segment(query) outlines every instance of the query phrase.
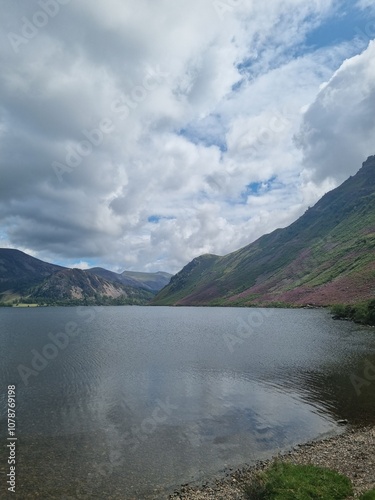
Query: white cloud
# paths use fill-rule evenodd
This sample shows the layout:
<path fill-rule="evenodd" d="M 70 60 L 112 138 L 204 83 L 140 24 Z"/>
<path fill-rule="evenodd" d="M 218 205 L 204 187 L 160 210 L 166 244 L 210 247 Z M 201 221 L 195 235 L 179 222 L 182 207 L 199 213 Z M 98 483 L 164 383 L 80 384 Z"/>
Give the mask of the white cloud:
<path fill-rule="evenodd" d="M 337 1 L 277 0 L 263 3 L 239 2 L 221 17 L 211 0 L 125 0 L 70 2 L 15 53 L 6 34 L 22 31 L 22 15 L 32 19 L 39 4 L 24 1 L 8 4 L 2 23 L 0 105 L 0 226 L 5 244 L 31 250 L 40 257 L 75 265 L 93 261 L 116 268 L 177 271 L 190 259 L 204 252 L 225 254 L 282 225 L 290 223 L 329 188 L 342 179 L 343 171 L 337 166 L 341 148 L 352 145 L 345 172 L 358 168 L 370 148 L 373 68 L 373 49 L 349 61 L 332 77 L 345 58 L 350 58 L 360 51 L 360 42 L 344 42 L 314 49 L 304 47 L 305 36 L 338 9 Z M 247 185 L 276 178 L 270 189 L 256 195 L 246 193 Z M 321 160 L 328 150 L 327 133 L 334 137 L 329 161 Z M 51 165 L 57 161 L 65 171 L 60 182 Z M 298 150 L 293 139 L 304 125 L 300 140 L 304 151 Z"/>
<path fill-rule="evenodd" d="M 89 263 L 81 261 L 77 263 L 73 263 L 70 267 L 73 269 L 77 269 L 86 270 L 91 268 L 92 267 Z"/>
<path fill-rule="evenodd" d="M 305 113 L 301 132 L 297 139 L 303 149 L 305 167 L 315 172 L 315 178 L 322 179 L 330 176 L 339 181 L 343 181 L 350 175 L 354 174 L 363 160 L 374 153 L 375 119 L 375 42 L 372 41 L 366 51 L 359 55 L 345 61 L 319 93 L 314 101 Z"/>

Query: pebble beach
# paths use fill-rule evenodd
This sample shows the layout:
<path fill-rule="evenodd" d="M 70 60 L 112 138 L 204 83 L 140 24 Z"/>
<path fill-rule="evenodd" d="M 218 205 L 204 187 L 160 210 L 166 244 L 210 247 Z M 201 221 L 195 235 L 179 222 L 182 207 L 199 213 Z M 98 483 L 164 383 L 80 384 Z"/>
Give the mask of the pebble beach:
<path fill-rule="evenodd" d="M 199 486 L 184 485 L 167 498 L 171 499 L 200 500 L 246 500 L 244 489 L 245 484 L 249 483 L 259 471 L 265 470 L 272 464 L 275 459 L 285 462 L 304 465 L 314 465 L 332 469 L 347 476 L 353 484 L 354 498 L 358 498 L 363 493 L 375 487 L 375 427 L 354 428 L 348 427 L 342 434 L 318 441 L 309 442 L 299 446 L 270 460 L 260 462 L 253 466 L 243 468 L 230 473 L 224 478 L 210 482 L 203 483 Z"/>

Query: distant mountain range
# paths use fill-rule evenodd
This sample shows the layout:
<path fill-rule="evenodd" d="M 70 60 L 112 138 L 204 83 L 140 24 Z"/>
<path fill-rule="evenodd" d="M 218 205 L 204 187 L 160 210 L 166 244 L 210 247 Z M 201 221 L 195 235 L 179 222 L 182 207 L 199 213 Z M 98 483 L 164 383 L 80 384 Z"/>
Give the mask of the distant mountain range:
<path fill-rule="evenodd" d="M 96 268 L 85 271 L 77 269 L 70 269 L 47 263 L 14 249 L 0 249 L 0 303 L 10 305 L 19 303 L 45 305 L 68 305 L 91 304 L 105 305 L 110 304 L 148 304 L 154 297 L 156 292 L 163 288 L 169 281 L 172 275 L 163 272 L 153 273 L 137 273 L 126 271 L 122 275 L 100 268 Z"/>
<path fill-rule="evenodd" d="M 322 306 L 342 303 L 353 304 L 361 301 L 375 298 L 375 155 L 368 158 L 356 175 L 351 177 L 339 187 L 328 193 L 312 208 L 308 209 L 302 217 L 288 227 L 263 236 L 251 244 L 226 256 L 204 255 L 196 258 L 182 269 L 156 297 L 152 303 L 156 305 L 215 305 L 238 306 L 263 305 L 291 305 L 298 306 L 309 305 Z"/>
<path fill-rule="evenodd" d="M 154 292 L 158 292 L 167 284 L 168 284 L 172 276 L 171 274 L 165 272 L 149 273 L 126 271 L 120 274 L 115 273 L 102 268 L 97 267 L 88 270 L 89 273 L 101 277 L 110 281 L 137 288 L 142 288 Z"/>

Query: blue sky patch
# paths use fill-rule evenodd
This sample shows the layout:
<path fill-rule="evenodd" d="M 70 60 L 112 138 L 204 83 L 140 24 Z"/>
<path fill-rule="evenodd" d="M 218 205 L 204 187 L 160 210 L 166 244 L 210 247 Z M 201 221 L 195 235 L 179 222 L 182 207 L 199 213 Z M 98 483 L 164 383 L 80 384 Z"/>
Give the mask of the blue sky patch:
<path fill-rule="evenodd" d="M 242 192 L 239 199 L 235 202 L 231 201 L 228 203 L 233 204 L 241 204 L 245 205 L 247 202 L 249 196 L 258 196 L 263 195 L 268 192 L 275 188 L 274 184 L 277 179 L 277 176 L 274 176 L 266 181 L 254 182 L 249 183 Z"/>
<path fill-rule="evenodd" d="M 361 31 L 365 32 L 367 17 L 365 12 L 353 7 L 352 2 L 345 2 L 343 7 L 335 16 L 328 19 L 309 34 L 308 35 L 305 41 L 305 46 L 312 48 L 318 48 L 333 45 L 352 40 L 359 35 Z"/>
<path fill-rule="evenodd" d="M 337 45 L 344 42 L 348 42 L 358 38 L 362 40 L 363 44 L 362 48 L 358 49 L 358 53 L 365 48 L 370 40 L 368 25 L 368 12 L 355 7 L 351 1 L 341 1 L 340 8 L 333 13 L 333 15 L 319 23 L 316 28 L 311 30 L 301 44 L 291 47 L 286 47 L 274 60 L 268 61 L 267 72 L 280 66 L 280 58 L 287 58 L 288 60 L 299 57 L 316 50 L 331 46 Z M 267 42 L 258 47 L 258 58 L 250 57 L 246 58 L 237 65 L 237 69 L 244 79 L 235 84 L 232 89 L 234 92 L 240 90 L 245 80 L 251 81 L 257 78 L 262 70 L 261 60 L 263 55 L 269 48 Z M 310 23 L 314 23 L 313 19 L 306 18 L 305 22 Z M 254 43 L 257 43 L 256 38 Z"/>
<path fill-rule="evenodd" d="M 195 144 L 201 144 L 206 147 L 217 146 L 221 152 L 227 152 L 226 135 L 226 129 L 219 114 L 212 114 L 197 122 L 190 123 L 186 127 L 179 130 L 178 134 L 187 138 L 191 142 Z"/>
<path fill-rule="evenodd" d="M 157 224 L 162 220 L 172 220 L 176 218 L 174 217 L 162 216 L 156 215 L 152 215 L 148 217 L 148 222 L 153 224 Z"/>
<path fill-rule="evenodd" d="M 159 223 L 159 222 L 162 218 L 161 216 L 153 215 L 149 217 L 148 218 L 148 222 L 155 224 Z"/>

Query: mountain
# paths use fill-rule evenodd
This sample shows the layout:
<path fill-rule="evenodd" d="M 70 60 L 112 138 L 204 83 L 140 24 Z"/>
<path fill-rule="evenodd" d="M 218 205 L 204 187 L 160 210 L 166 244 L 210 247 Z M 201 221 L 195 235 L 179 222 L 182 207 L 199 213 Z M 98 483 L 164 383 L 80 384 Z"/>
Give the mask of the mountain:
<path fill-rule="evenodd" d="M 27 303 L 63 305 L 94 304 L 102 305 L 111 304 L 147 304 L 155 295 L 155 291 L 146 285 L 142 286 L 139 280 L 127 278 L 107 270 L 98 268 L 98 273 L 76 269 L 70 269 L 47 263 L 14 249 L 0 249 L 0 304 Z M 154 275 L 150 274 L 150 281 L 154 280 Z M 168 282 L 165 277 L 164 285 Z"/>
<path fill-rule="evenodd" d="M 312 208 L 308 209 L 302 217 L 288 227 L 263 236 L 249 245 L 226 256 L 204 255 L 196 258 L 171 279 L 170 284 L 161 291 L 153 301 L 153 305 L 227 305 L 238 306 L 280 304 L 301 306 L 310 304 L 320 306 L 341 303 L 352 303 L 375 298 L 375 155 L 368 158 L 356 175 L 351 177 L 340 186 L 327 194 Z"/>
<path fill-rule="evenodd" d="M 145 273 L 128 271 L 124 271 L 122 274 L 123 277 L 130 280 L 135 283 L 136 283 L 141 287 L 147 289 L 151 291 L 158 292 L 167 285 L 168 285 L 172 277 L 172 275 L 168 273 L 159 271 L 155 273 Z"/>
<path fill-rule="evenodd" d="M 127 287 L 118 283 L 113 282 L 79 269 L 64 269 L 55 273 L 46 279 L 40 284 L 30 290 L 30 298 L 38 303 L 74 303 L 78 302 L 91 303 L 102 305 L 109 303 L 128 304 L 132 303 L 137 304 L 147 303 L 154 295 L 144 290 L 133 287 Z"/>
<path fill-rule="evenodd" d="M 109 280 L 113 282 L 120 283 L 126 286 L 132 286 L 136 288 L 140 288 L 154 292 L 158 292 L 168 284 L 172 276 L 171 274 L 163 272 L 151 273 L 144 273 L 128 271 L 118 274 L 102 268 L 97 267 L 88 270 L 89 273 Z"/>
<path fill-rule="evenodd" d="M 115 283 L 119 283 L 128 286 L 134 286 L 138 288 L 139 288 L 139 285 L 135 280 L 127 279 L 121 275 L 123 274 L 116 273 L 103 268 L 97 267 L 89 269 L 86 272 L 95 276 L 98 276 Z"/>
<path fill-rule="evenodd" d="M 25 292 L 31 287 L 41 282 L 41 281 L 54 273 L 64 269 L 63 267 L 47 263 L 26 254 L 18 250 L 12 249 L 0 249 L 0 293 L 8 291 Z"/>

